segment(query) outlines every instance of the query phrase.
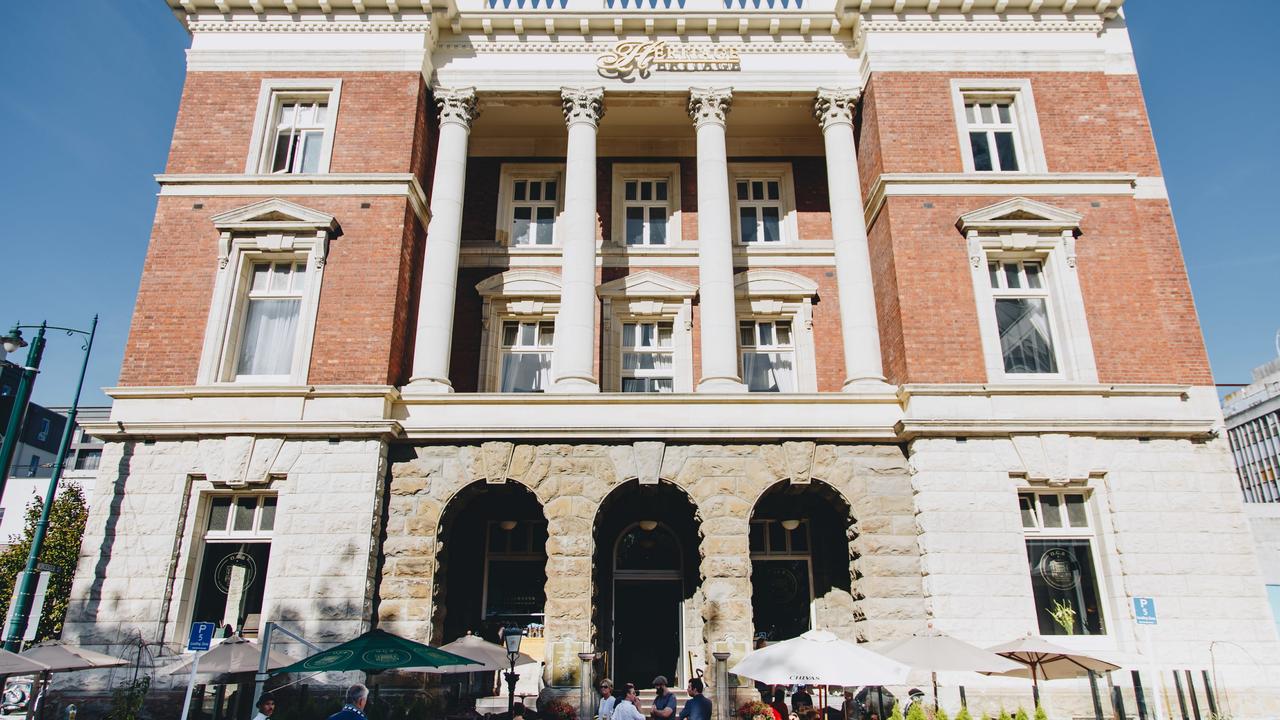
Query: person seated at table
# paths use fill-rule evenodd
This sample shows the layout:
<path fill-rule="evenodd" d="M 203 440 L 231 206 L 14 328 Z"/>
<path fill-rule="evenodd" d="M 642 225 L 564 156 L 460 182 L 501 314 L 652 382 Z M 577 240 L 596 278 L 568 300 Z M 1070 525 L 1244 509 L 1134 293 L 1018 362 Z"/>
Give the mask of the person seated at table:
<path fill-rule="evenodd" d="M 790 712 L 786 702 L 786 691 L 781 687 L 777 687 L 774 691 L 771 706 L 779 716 L 780 720 L 786 720 L 790 716 Z"/>

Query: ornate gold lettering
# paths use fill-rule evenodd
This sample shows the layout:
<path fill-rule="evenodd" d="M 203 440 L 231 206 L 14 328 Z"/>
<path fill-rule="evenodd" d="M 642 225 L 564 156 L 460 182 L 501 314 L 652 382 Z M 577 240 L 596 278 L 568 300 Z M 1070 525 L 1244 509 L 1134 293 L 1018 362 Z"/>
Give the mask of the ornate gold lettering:
<path fill-rule="evenodd" d="M 740 56 L 738 48 L 714 44 L 671 44 L 661 40 L 650 41 L 621 41 L 597 60 L 597 69 L 602 76 L 627 80 L 634 75 L 643 78 L 649 77 L 655 69 L 680 71 L 719 70 L 740 70 Z"/>

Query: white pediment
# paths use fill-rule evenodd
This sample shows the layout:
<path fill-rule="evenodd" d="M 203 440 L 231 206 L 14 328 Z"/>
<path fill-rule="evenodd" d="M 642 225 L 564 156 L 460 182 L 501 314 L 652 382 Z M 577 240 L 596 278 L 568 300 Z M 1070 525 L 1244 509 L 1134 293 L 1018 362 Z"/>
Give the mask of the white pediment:
<path fill-rule="evenodd" d="M 657 272 L 645 270 L 601 284 L 598 288 L 598 296 L 603 297 L 675 298 L 692 298 L 698 291 L 696 286 Z"/>
<path fill-rule="evenodd" d="M 735 294 L 739 297 L 811 297 L 817 295 L 818 287 L 816 282 L 802 275 L 788 271 L 769 269 L 757 269 L 739 273 L 734 276 Z"/>
<path fill-rule="evenodd" d="M 1014 232 L 1050 232 L 1077 231 L 1084 216 L 1075 212 L 1022 197 L 1017 197 L 961 215 L 956 224 L 959 230 L 966 235 L 969 231 Z"/>
<path fill-rule="evenodd" d="M 337 229 L 337 221 L 332 215 L 277 198 L 273 198 L 220 213 L 210 218 L 218 231 L 238 233 L 261 232 L 315 232 L 323 230 L 332 232 Z"/>
<path fill-rule="evenodd" d="M 560 276 L 546 271 L 526 269 L 516 269 L 497 274 L 483 280 L 475 286 L 481 296 L 530 297 L 548 297 L 559 298 L 562 288 Z"/>

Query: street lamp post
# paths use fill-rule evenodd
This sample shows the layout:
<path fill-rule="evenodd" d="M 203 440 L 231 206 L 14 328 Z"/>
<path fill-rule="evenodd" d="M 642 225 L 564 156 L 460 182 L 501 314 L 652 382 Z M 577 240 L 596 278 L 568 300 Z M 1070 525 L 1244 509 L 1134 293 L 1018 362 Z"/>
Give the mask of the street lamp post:
<path fill-rule="evenodd" d="M 503 629 L 503 638 L 510 667 L 509 671 L 505 673 L 505 678 L 508 685 L 508 718 L 513 717 L 514 707 L 514 692 L 519 676 L 515 671 L 516 662 L 520 652 L 520 647 L 524 630 L 517 626 L 510 626 Z"/>
<path fill-rule="evenodd" d="M 3 495 L 19 438 L 27 405 L 43 353 L 46 326 L 43 322 L 38 328 L 38 332 L 30 345 L 25 365 L 20 366 L 20 376 L 19 383 L 13 398 L 13 403 L 0 449 L 0 499 Z M 20 326 L 15 326 L 9 334 L 0 339 L 6 355 L 28 345 L 22 337 Z"/>
<path fill-rule="evenodd" d="M 10 622 L 4 633 L 4 648 L 10 651 L 18 651 L 27 626 L 36 586 L 39 557 L 48 527 L 51 510 L 75 426 L 79 401 L 99 318 L 95 314 L 89 331 L 58 327 L 50 328 L 65 332 L 69 335 L 78 334 L 84 336 L 82 348 L 84 353 L 74 396 L 61 437 L 58 451 L 51 473 L 49 484 L 43 500 L 41 513 L 34 532 L 26 566 L 16 598 Z M 42 322 L 28 358 L 28 367 L 23 368 L 23 381 L 26 385 L 26 396 L 16 395 L 14 408 L 10 415 L 9 426 L 5 439 L 6 448 L 11 436 L 17 435 L 38 367 L 44 343 L 44 332 L 49 326 Z M 12 453 L 10 448 L 8 455 L 0 454 L 0 459 L 5 461 L 3 475 L 7 476 L 7 472 Z M 15 326 L 13 333 L 21 342 L 21 326 Z M 13 336 L 2 338 L 7 350 Z M 4 488 L 0 484 L 0 498 Z M 15 428 L 15 417 L 20 418 Z M 23 390 L 20 383 L 19 394 Z"/>

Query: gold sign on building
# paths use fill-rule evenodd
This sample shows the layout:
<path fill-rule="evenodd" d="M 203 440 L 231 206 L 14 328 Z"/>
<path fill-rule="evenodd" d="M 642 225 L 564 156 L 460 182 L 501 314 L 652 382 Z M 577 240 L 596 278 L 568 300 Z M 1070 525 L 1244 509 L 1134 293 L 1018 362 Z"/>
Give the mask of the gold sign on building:
<path fill-rule="evenodd" d="M 634 75 L 645 79 L 655 70 L 690 71 L 721 70 L 740 70 L 740 55 L 737 47 L 708 43 L 671 43 L 661 40 L 649 41 L 620 41 L 608 52 L 598 58 L 597 67 L 600 74 L 612 78 L 627 79 Z"/>

